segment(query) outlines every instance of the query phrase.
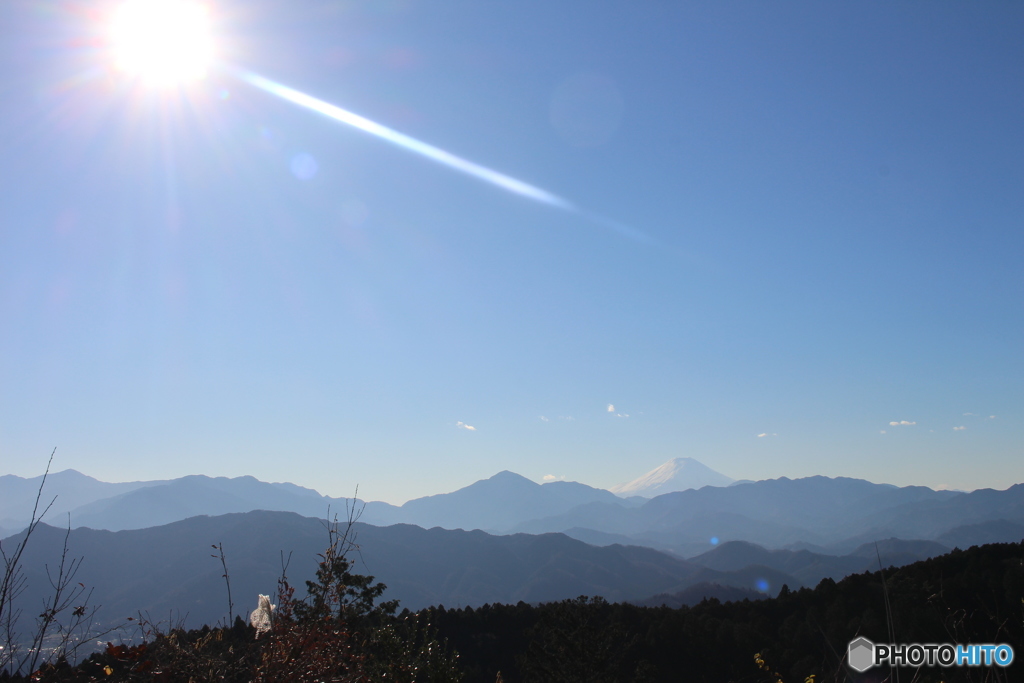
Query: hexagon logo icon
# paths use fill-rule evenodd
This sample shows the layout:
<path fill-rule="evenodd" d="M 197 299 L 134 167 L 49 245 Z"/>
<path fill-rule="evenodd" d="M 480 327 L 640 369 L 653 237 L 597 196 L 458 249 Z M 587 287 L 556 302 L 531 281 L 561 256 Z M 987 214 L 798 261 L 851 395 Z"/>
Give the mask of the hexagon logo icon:
<path fill-rule="evenodd" d="M 874 665 L 874 644 L 870 641 L 863 637 L 859 637 L 849 643 L 847 656 L 848 664 L 852 669 L 858 672 L 863 672 L 870 668 Z"/>

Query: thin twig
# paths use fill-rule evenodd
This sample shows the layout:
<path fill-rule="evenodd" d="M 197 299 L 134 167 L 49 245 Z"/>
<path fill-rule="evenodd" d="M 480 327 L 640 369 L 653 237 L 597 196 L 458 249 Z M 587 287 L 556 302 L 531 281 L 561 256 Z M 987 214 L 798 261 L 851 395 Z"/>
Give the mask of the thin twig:
<path fill-rule="evenodd" d="M 56 501 L 56 496 L 48 503 L 40 514 L 39 510 L 43 492 L 56 450 L 54 447 L 49 458 L 37 492 L 29 522 L 20 541 L 16 545 L 9 557 L 0 543 L 0 557 L 4 564 L 4 574 L 0 584 L 0 622 L 3 626 L 3 639 L 5 646 L 0 653 L 0 672 L 12 666 L 19 653 L 19 646 L 16 629 L 22 611 L 14 608 L 14 600 L 26 589 L 26 580 L 21 568 L 21 558 L 33 533 L 42 519 Z"/>
<path fill-rule="evenodd" d="M 226 564 L 226 560 L 221 541 L 221 543 L 211 546 L 219 551 L 219 558 L 222 563 L 224 574 L 222 575 L 226 582 L 229 608 L 229 617 L 226 626 L 230 627 L 233 623 L 234 619 L 233 614 L 233 603 L 231 594 L 229 573 Z M 218 558 L 218 555 L 211 555 L 211 557 Z"/>

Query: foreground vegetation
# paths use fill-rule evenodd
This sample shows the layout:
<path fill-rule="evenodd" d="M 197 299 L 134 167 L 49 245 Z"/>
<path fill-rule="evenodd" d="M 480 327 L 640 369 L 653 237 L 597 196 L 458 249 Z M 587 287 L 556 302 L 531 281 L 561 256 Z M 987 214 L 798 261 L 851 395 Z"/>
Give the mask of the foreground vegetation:
<path fill-rule="evenodd" d="M 540 605 L 488 605 L 475 609 L 434 608 L 417 614 L 397 613 L 395 602 L 378 602 L 385 586 L 351 572 L 343 552 L 345 537 L 332 535 L 332 546 L 321 557 L 316 581 L 308 582 L 308 598 L 298 601 L 285 578 L 269 632 L 262 634 L 238 618 L 230 628 L 152 632 L 146 642 L 133 646 L 111 645 L 74 668 L 64 663 L 48 664 L 30 676 L 34 681 L 261 681 L 400 681 L 534 682 L 749 681 L 852 681 L 897 680 L 888 669 L 857 676 L 847 669 L 844 659 L 848 641 L 861 634 L 876 642 L 1007 643 L 1024 657 L 1024 544 L 999 544 L 977 547 L 901 568 L 851 576 L 837 583 L 826 578 L 815 589 L 783 590 L 778 598 L 722 604 L 714 600 L 679 609 L 640 607 L 587 597 Z M 1021 680 L 1021 663 L 1005 668 L 926 668 L 903 671 L 904 680 L 920 683 Z"/>

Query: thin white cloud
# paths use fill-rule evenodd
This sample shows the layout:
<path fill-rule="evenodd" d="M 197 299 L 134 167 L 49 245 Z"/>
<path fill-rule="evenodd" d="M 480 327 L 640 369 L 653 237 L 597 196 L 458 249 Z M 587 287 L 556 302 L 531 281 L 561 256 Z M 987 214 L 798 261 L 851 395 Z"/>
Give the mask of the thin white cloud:
<path fill-rule="evenodd" d="M 995 415 L 991 415 L 987 418 L 990 419 L 996 419 L 997 416 Z"/>
<path fill-rule="evenodd" d="M 558 476 L 551 474 L 547 474 L 542 477 L 544 482 L 562 481 L 566 480 L 564 475 Z"/>
<path fill-rule="evenodd" d="M 966 430 L 966 426 L 956 426 L 958 427 L 953 427 L 953 430 L 956 431 L 961 431 Z"/>
<path fill-rule="evenodd" d="M 607 407 L 607 412 L 611 413 L 615 413 L 616 411 L 615 406 L 612 404 L 608 404 Z"/>
<path fill-rule="evenodd" d="M 476 428 L 463 422 L 460 421 L 455 424 L 458 428 L 467 430 L 472 431 L 476 431 Z"/>
<path fill-rule="evenodd" d="M 975 416 L 978 415 L 972 412 L 966 412 L 962 414 L 964 415 L 962 416 Z"/>
<path fill-rule="evenodd" d="M 916 421 L 908 421 L 905 420 L 901 421 L 890 421 L 889 424 L 891 426 L 912 426 L 917 424 Z"/>
<path fill-rule="evenodd" d="M 759 438 L 772 437 L 777 436 L 777 433 L 770 433 L 764 432 L 766 433 L 761 433 L 756 436 Z"/>
<path fill-rule="evenodd" d="M 542 421 L 547 422 L 551 421 L 545 416 L 541 415 L 539 418 Z"/>
<path fill-rule="evenodd" d="M 629 414 L 623 413 L 616 413 L 616 417 L 623 418 L 629 418 L 630 416 Z"/>
<path fill-rule="evenodd" d="M 887 433 L 886 430 L 880 430 L 880 434 L 884 434 L 883 435 Z"/>
<path fill-rule="evenodd" d="M 574 421 L 575 418 L 572 416 L 559 416 L 559 418 L 557 419 L 568 421 Z"/>

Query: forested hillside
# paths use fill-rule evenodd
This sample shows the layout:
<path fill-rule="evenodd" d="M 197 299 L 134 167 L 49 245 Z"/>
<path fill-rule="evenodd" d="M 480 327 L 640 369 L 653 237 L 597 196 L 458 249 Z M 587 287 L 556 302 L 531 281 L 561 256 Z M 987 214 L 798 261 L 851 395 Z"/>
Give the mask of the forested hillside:
<path fill-rule="evenodd" d="M 972 548 L 897 569 L 853 575 L 839 582 L 824 578 L 816 588 L 782 592 L 779 598 L 726 603 L 711 600 L 692 607 L 656 608 L 608 603 L 599 598 L 584 598 L 540 605 L 489 605 L 478 609 L 432 610 L 429 619 L 458 651 L 467 682 L 492 683 L 500 670 L 503 681 L 708 681 L 771 681 L 777 671 L 783 681 L 804 681 L 813 674 L 817 681 L 874 681 L 870 675 L 853 676 L 843 661 L 848 643 L 860 634 L 877 643 L 890 642 L 886 621 L 886 591 L 891 608 L 894 643 L 1009 643 L 1024 657 L 1024 544 L 998 544 Z M 1018 661 L 1009 671 L 991 671 L 1000 676 L 987 678 L 984 670 L 933 668 L 904 674 L 918 683 L 991 680 L 1020 680 L 1024 665 Z M 759 653 L 770 671 L 759 669 L 754 658 Z"/>

